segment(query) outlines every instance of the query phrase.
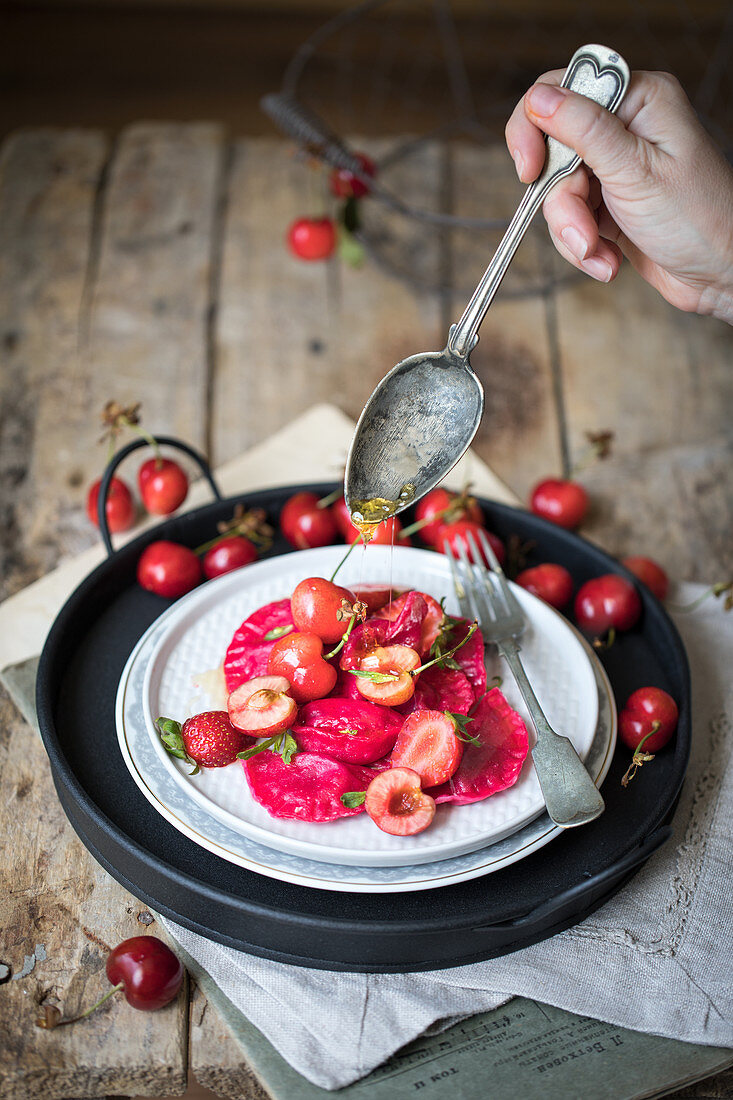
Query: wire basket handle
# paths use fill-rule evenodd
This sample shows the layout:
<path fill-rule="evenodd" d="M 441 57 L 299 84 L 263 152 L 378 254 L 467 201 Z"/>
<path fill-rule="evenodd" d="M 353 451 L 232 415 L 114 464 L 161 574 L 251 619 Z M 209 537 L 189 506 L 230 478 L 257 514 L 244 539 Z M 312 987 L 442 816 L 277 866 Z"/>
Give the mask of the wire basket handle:
<path fill-rule="evenodd" d="M 100 533 L 109 557 L 114 553 L 106 512 L 106 503 L 113 476 L 117 468 L 126 457 L 137 449 L 151 445 L 144 439 L 137 439 L 128 444 L 115 454 L 107 465 L 101 479 L 97 507 L 97 516 Z M 175 437 L 156 436 L 157 443 L 183 452 L 193 459 L 198 465 L 209 484 L 216 500 L 221 500 L 222 496 L 206 458 L 192 447 Z"/>

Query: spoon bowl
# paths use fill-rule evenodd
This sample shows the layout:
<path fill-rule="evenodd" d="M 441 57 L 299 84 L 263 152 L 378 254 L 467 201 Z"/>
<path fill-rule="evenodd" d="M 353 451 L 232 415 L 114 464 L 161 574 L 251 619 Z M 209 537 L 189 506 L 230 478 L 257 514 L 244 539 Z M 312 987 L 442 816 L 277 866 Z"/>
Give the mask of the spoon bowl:
<path fill-rule="evenodd" d="M 346 480 L 346 502 L 352 509 L 356 502 L 380 498 L 397 503 L 396 512 L 440 483 L 446 472 L 467 450 L 479 425 L 484 410 L 484 391 L 468 360 L 447 348 L 442 352 L 421 353 L 411 356 L 395 366 L 377 386 L 359 420 L 350 452 Z M 415 492 L 408 492 L 401 498 L 405 486 L 415 486 Z"/>

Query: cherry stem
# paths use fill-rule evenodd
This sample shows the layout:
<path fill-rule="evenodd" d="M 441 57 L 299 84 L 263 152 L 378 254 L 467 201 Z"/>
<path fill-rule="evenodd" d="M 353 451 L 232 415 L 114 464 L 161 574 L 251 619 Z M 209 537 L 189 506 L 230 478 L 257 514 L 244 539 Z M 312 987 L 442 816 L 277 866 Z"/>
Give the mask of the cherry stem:
<path fill-rule="evenodd" d="M 469 495 L 468 491 L 471 485 L 466 485 L 459 495 L 453 499 L 441 510 L 413 523 L 402 530 L 401 535 L 407 537 L 418 532 L 427 525 L 445 517 L 452 518 L 452 513 L 455 513 L 458 518 L 466 509 L 466 505 L 469 499 Z"/>
<path fill-rule="evenodd" d="M 357 617 L 355 613 L 352 613 L 348 626 L 335 648 L 328 653 L 324 655 L 324 659 L 327 660 L 332 658 L 337 655 L 346 643 L 355 624 Z"/>
<path fill-rule="evenodd" d="M 114 986 L 99 1000 L 93 1005 L 78 1016 L 67 1019 L 60 1020 L 55 1026 L 57 1027 L 75 1023 L 89 1016 L 112 996 L 124 988 L 124 983 L 121 982 Z"/>
<path fill-rule="evenodd" d="M 478 628 L 478 622 L 475 620 L 471 625 L 466 635 L 462 640 L 449 650 L 439 656 L 409 672 L 409 676 L 414 676 L 432 666 L 440 663 L 451 657 L 463 646 L 468 642 Z"/>
<path fill-rule="evenodd" d="M 343 494 L 343 490 L 341 486 L 317 501 L 316 507 L 319 509 L 324 509 L 328 507 L 341 497 Z"/>
<path fill-rule="evenodd" d="M 689 612 L 694 610 L 711 596 L 718 597 L 729 592 L 733 592 L 733 582 L 717 582 L 707 589 L 691 603 L 683 605 L 668 604 L 670 609 L 677 612 Z M 726 602 L 726 610 L 729 609 Z"/>
<path fill-rule="evenodd" d="M 647 740 L 651 737 L 659 730 L 661 723 L 659 720 L 654 720 L 650 731 L 640 740 L 633 753 L 632 762 L 621 780 L 622 786 L 626 787 L 643 763 L 648 762 L 654 759 L 654 754 L 646 753 L 641 753 L 642 748 Z"/>
<path fill-rule="evenodd" d="M 343 558 L 340 561 L 330 578 L 330 582 L 333 583 L 337 575 L 359 541 L 355 540 L 350 546 Z"/>

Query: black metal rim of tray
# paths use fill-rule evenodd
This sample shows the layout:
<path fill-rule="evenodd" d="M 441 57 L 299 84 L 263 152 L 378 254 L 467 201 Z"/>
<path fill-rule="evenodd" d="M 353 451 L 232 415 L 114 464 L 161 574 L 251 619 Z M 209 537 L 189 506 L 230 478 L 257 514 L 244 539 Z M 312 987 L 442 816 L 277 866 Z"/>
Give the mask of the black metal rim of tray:
<path fill-rule="evenodd" d="M 217 858 L 181 835 L 155 812 L 135 786 L 118 750 L 114 711 L 117 684 L 129 654 L 144 631 L 171 603 L 139 588 L 134 571 L 142 548 L 155 539 L 168 538 L 196 548 L 216 533 L 216 523 L 231 517 L 237 498 L 217 499 L 211 504 L 166 520 L 114 553 L 81 583 L 57 616 L 43 651 L 38 674 L 37 701 L 39 721 L 59 798 L 74 829 L 95 858 L 136 898 L 179 924 L 219 942 L 270 959 L 324 969 L 399 973 L 455 966 L 508 953 L 576 924 L 610 899 L 669 834 L 669 824 L 684 777 L 691 740 L 689 669 L 680 637 L 660 602 L 644 590 L 642 623 L 600 654 L 620 707 L 633 689 L 650 683 L 667 689 L 678 702 L 680 714 L 676 740 L 624 789 L 619 781 L 629 762 L 628 750 L 618 749 L 603 788 L 607 810 L 596 822 L 560 836 L 535 854 L 488 876 L 430 891 L 389 894 L 349 894 L 315 890 L 266 878 Z M 577 584 L 603 572 L 629 573 L 593 544 L 521 510 L 482 499 L 488 527 L 506 540 L 512 534 L 536 543 L 528 562 L 557 561 L 567 565 Z M 283 503 L 296 490 L 309 489 L 321 496 L 335 488 L 334 484 L 286 487 L 246 494 L 245 506 L 264 508 L 275 526 Z M 279 535 L 268 556 L 292 551 Z"/>

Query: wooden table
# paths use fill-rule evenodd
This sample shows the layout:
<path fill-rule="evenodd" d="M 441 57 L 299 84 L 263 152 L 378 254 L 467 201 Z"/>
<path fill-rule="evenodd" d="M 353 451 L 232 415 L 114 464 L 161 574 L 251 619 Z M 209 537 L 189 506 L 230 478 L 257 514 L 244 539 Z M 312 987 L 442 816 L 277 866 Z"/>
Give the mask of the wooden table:
<path fill-rule="evenodd" d="M 442 274 L 443 290 L 420 293 L 369 262 L 357 271 L 338 263 L 303 265 L 288 255 L 282 242 L 287 223 L 308 210 L 304 168 L 278 139 L 229 140 L 217 124 L 140 124 L 127 129 L 113 143 L 96 131 L 26 131 L 7 140 L 0 157 L 0 450 L 2 595 L 8 596 L 97 539 L 84 516 L 85 488 L 103 466 L 97 415 L 108 398 L 141 403 L 148 429 L 180 436 L 207 452 L 215 466 L 241 452 L 317 401 L 329 400 L 355 417 L 383 371 L 409 352 L 440 347 L 494 246 L 488 236 L 427 233 L 415 261 L 428 275 Z M 538 478 L 565 470 L 585 448 L 584 432 L 611 428 L 616 434 L 614 455 L 582 475 L 594 501 L 585 533 L 615 554 L 648 553 L 675 577 L 713 581 L 733 576 L 731 452 L 731 330 L 720 322 L 676 313 L 627 269 L 611 288 L 583 280 L 530 297 L 500 296 L 487 317 L 474 361 L 488 394 L 488 408 L 476 450 L 522 498 Z M 95 999 L 107 946 L 149 927 L 150 914 L 99 867 L 76 839 L 54 795 L 45 754 L 7 697 L 0 699 L 0 821 L 12 841 L 1 871 L 2 959 L 17 967 L 28 952 L 27 977 L 1 986 L 3 1098 L 176 1094 L 184 1090 L 188 1060 L 199 1080 L 224 1098 L 262 1095 L 220 1019 L 196 989 L 159 1014 L 128 1013 L 124 1029 L 114 1027 L 114 1012 L 101 1012 L 79 1027 L 44 1034 L 33 1027 L 34 1003 L 58 994 L 68 1012 Z M 506 152 L 427 145 L 402 169 L 401 187 L 415 204 L 438 197 L 446 209 L 511 211 L 519 192 Z M 520 276 L 554 265 L 539 228 L 516 257 Z M 733 1073 L 683 1091 L 688 1097 L 733 1097 Z M 406 225 L 376 210 L 388 241 L 398 248 Z M 46 957 L 31 958 L 36 943 L 44 943 Z M 361 143 L 379 157 L 383 144 Z"/>

